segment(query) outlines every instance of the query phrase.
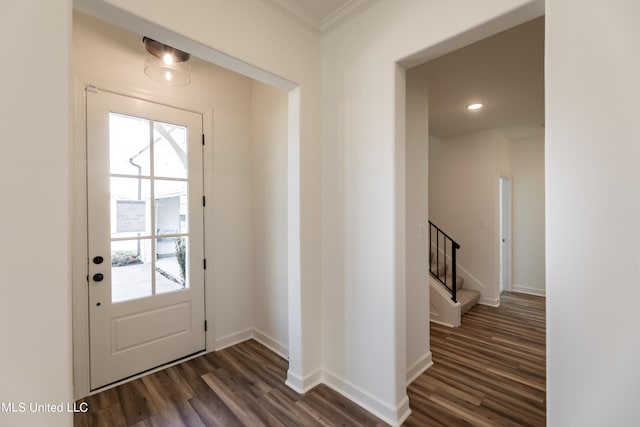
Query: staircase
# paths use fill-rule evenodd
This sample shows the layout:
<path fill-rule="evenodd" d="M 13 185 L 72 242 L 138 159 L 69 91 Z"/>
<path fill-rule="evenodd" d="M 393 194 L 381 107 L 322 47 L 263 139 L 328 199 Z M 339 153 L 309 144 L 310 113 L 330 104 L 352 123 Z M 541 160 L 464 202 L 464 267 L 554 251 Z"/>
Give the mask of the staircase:
<path fill-rule="evenodd" d="M 457 274 L 456 252 L 461 246 L 429 220 L 430 228 L 430 253 L 429 257 L 431 316 L 432 321 L 455 327 L 460 325 L 461 317 L 478 302 L 481 296 L 479 291 L 464 288 L 464 277 Z"/>

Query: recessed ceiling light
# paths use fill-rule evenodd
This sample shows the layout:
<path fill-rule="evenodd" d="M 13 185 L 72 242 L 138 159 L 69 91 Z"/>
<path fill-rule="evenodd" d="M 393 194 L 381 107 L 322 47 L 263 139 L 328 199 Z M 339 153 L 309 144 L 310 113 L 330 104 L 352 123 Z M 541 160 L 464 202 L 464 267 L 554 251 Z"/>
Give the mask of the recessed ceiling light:
<path fill-rule="evenodd" d="M 474 103 L 466 106 L 467 109 L 470 110 L 474 110 L 479 109 L 483 107 L 483 104 L 481 103 Z"/>

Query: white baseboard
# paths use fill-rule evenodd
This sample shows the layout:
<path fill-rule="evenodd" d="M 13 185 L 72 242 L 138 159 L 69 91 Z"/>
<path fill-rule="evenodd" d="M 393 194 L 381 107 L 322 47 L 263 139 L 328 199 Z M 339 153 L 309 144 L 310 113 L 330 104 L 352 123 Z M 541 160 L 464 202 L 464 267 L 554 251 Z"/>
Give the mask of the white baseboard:
<path fill-rule="evenodd" d="M 409 417 L 411 413 L 410 404 L 408 396 L 405 396 L 402 400 L 397 406 L 396 412 L 397 416 L 397 421 L 389 424 L 395 427 L 401 427 L 404 422 Z"/>
<path fill-rule="evenodd" d="M 219 351 L 223 349 L 240 343 L 253 338 L 253 328 L 247 328 L 247 329 L 216 339 L 215 343 L 215 347 L 214 351 Z"/>
<path fill-rule="evenodd" d="M 303 378 L 294 373 L 290 370 L 287 371 L 287 378 L 285 382 L 286 385 L 301 395 L 306 393 L 318 385 L 322 383 L 322 371 L 319 369 Z"/>
<path fill-rule="evenodd" d="M 289 351 L 287 346 L 258 329 L 254 328 L 253 331 L 253 338 L 260 343 L 269 349 L 283 358 L 288 360 Z"/>
<path fill-rule="evenodd" d="M 411 412 L 409 405 L 409 400 L 407 396 L 395 407 L 391 407 L 347 380 L 329 371 L 319 369 L 304 377 L 301 377 L 290 370 L 287 373 L 286 385 L 298 393 L 303 394 L 323 383 L 365 409 L 392 426 L 399 426 L 407 419 Z M 285 359 L 288 354 L 288 347 L 261 331 L 253 328 L 249 328 L 220 338 L 215 341 L 215 352 L 253 338 Z M 411 366 L 407 373 L 408 384 L 433 365 L 431 352 L 428 352 Z"/>
<path fill-rule="evenodd" d="M 215 351 L 219 351 L 248 340 L 254 339 L 275 353 L 288 360 L 288 348 L 283 344 L 260 330 L 252 328 L 248 328 L 239 332 L 217 339 L 215 343 Z M 287 373 L 287 378 L 285 384 L 298 393 L 303 394 L 307 392 L 322 382 L 322 371 L 318 370 L 310 374 L 303 378 L 289 370 Z"/>
<path fill-rule="evenodd" d="M 438 324 L 444 326 L 448 327 L 453 328 L 459 327 L 461 325 L 455 325 L 441 321 L 432 319 L 430 319 L 430 322 Z"/>
<path fill-rule="evenodd" d="M 512 285 L 511 290 L 513 292 L 523 293 L 533 295 L 545 297 L 546 295 L 546 290 L 544 289 L 535 288 L 523 286 L 516 285 Z"/>
<path fill-rule="evenodd" d="M 254 328 L 248 328 L 241 331 L 216 339 L 214 351 L 219 351 L 231 346 L 241 343 L 250 339 L 254 339 L 275 353 L 288 360 L 288 347 L 282 343 L 263 332 Z"/>
<path fill-rule="evenodd" d="M 392 426 L 399 426 L 407 419 L 411 412 L 409 405 L 409 400 L 407 396 L 395 407 L 391 407 L 386 404 L 354 384 L 332 372 L 325 370 L 323 372 L 324 383 L 335 391 L 341 394 L 353 402 L 365 409 Z"/>
<path fill-rule="evenodd" d="M 411 366 L 407 372 L 407 386 L 417 379 L 418 377 L 433 365 L 432 357 L 432 353 L 430 351 L 426 353 L 415 362 Z"/>
<path fill-rule="evenodd" d="M 429 300 L 430 320 L 450 327 L 458 327 L 460 324 L 460 320 L 461 316 L 460 311 L 461 306 L 460 303 L 452 301 L 450 295 L 440 283 L 430 276 L 429 279 Z"/>
<path fill-rule="evenodd" d="M 500 297 L 494 298 L 486 298 L 482 297 L 478 302 L 478 304 L 494 307 L 499 307 L 500 305 Z"/>

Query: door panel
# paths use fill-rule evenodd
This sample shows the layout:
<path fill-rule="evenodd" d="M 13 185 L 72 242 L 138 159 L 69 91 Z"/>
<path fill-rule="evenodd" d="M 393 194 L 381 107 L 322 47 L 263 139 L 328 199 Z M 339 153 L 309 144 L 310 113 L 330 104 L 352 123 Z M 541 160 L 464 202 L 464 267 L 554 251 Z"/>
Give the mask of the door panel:
<path fill-rule="evenodd" d="M 202 116 L 195 113 L 104 91 L 87 90 L 87 108 L 88 222 L 91 388 L 95 389 L 205 349 L 204 316 L 203 174 L 202 157 Z"/>
<path fill-rule="evenodd" d="M 191 306 L 190 302 L 186 302 L 144 312 L 128 315 L 113 319 L 114 339 L 112 350 L 114 354 L 125 351 L 137 346 L 144 345 L 183 334 L 189 333 L 191 329 Z"/>

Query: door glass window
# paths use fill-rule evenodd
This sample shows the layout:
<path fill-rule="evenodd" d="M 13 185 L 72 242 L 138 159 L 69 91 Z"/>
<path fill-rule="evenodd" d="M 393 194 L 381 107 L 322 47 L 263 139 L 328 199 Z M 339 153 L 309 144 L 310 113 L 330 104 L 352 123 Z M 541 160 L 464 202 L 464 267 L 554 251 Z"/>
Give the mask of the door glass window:
<path fill-rule="evenodd" d="M 159 294 L 187 288 L 188 278 L 188 270 L 186 267 L 188 264 L 187 250 L 188 244 L 186 237 L 158 237 L 156 245 L 158 252 L 158 258 L 156 264 L 156 292 Z"/>
<path fill-rule="evenodd" d="M 116 240 L 111 242 L 111 255 L 112 273 L 111 277 L 112 285 L 112 303 L 120 302 L 139 298 L 152 296 L 153 292 L 152 273 L 152 250 L 151 239 L 134 239 L 132 240 Z"/>
<path fill-rule="evenodd" d="M 156 226 L 156 233 L 159 235 L 172 235 L 188 233 L 188 186 L 186 181 L 164 180 L 156 180 L 155 183 L 156 196 L 155 201 Z"/>
<path fill-rule="evenodd" d="M 189 212 L 188 195 L 187 128 L 166 123 L 110 112 L 109 119 L 111 260 L 112 276 L 112 302 L 120 302 L 189 288 L 188 267 L 189 251 L 188 228 Z"/>
<path fill-rule="evenodd" d="M 151 236 L 151 217 L 150 213 L 151 203 L 151 182 L 150 178 L 132 177 L 125 178 L 119 177 L 112 177 L 110 180 L 110 201 L 111 237 L 119 239 L 136 237 Z"/>
<path fill-rule="evenodd" d="M 146 119 L 114 113 L 109 114 L 110 173 L 115 174 L 120 174 L 146 176 L 150 176 L 150 152 L 149 148 L 150 132 L 150 121 Z"/>
<path fill-rule="evenodd" d="M 182 126 L 178 126 L 160 122 L 154 122 L 154 126 L 153 130 L 154 136 L 154 159 L 155 175 L 159 177 L 180 178 L 187 178 L 188 163 L 187 148 L 187 129 Z"/>

